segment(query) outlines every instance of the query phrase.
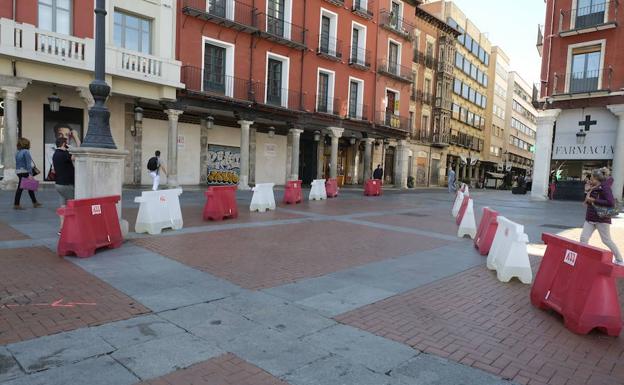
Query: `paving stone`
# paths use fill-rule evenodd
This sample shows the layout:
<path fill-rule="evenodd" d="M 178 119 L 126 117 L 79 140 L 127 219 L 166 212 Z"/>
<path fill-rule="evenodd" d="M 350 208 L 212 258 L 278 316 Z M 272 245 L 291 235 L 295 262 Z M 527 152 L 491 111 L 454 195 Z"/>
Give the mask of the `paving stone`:
<path fill-rule="evenodd" d="M 65 365 L 99 355 L 114 352 L 114 347 L 109 344 L 95 333 L 94 329 L 86 328 L 69 332 L 39 338 L 9 345 L 7 347 L 22 367 L 29 373 L 39 371 L 53 367 Z"/>
<path fill-rule="evenodd" d="M 24 373 L 21 369 L 18 364 L 15 360 L 10 352 L 4 347 L 0 347 L 0 383 L 14 378 L 23 375 Z"/>
<path fill-rule="evenodd" d="M 158 339 L 171 335 L 183 333 L 184 330 L 161 318 L 155 315 L 147 315 L 104 325 L 93 329 L 97 335 L 116 348 L 143 343 L 151 340 Z"/>
<path fill-rule="evenodd" d="M 215 357 L 223 353 L 223 351 L 203 340 L 188 333 L 183 333 L 149 341 L 142 344 L 129 346 L 118 350 L 112 354 L 113 358 L 118 361 L 142 379 L 149 379 L 164 375 L 170 372 L 178 369 L 187 367 L 196 363 L 202 361 Z"/>
<path fill-rule="evenodd" d="M 281 377 L 285 381 L 292 385 L 394 385 L 395 383 L 391 377 L 373 372 L 361 365 L 354 364 L 347 360 L 338 356 L 331 355 L 288 373 Z"/>
<path fill-rule="evenodd" d="M 265 330 L 247 332 L 240 335 L 229 343 L 224 348 L 251 363 L 278 377 L 317 360 L 328 355 L 328 352 L 270 329 L 263 329 Z"/>
<path fill-rule="evenodd" d="M 371 287 L 356 284 L 335 290 L 333 290 L 304 299 L 295 303 L 318 310 L 325 315 L 331 317 L 392 296 L 397 293 Z"/>
<path fill-rule="evenodd" d="M 363 365 L 370 369 L 383 374 L 416 356 L 419 352 L 407 346 L 375 335 L 346 325 L 336 325 L 305 337 L 302 341 L 318 346 L 355 363 Z"/>
<path fill-rule="evenodd" d="M 90 359 L 74 364 L 68 365 L 21 377 L 9 382 L 3 383 L 3 385 L 114 385 L 130 385 L 136 383 L 139 379 L 120 364 L 108 356 L 103 356 Z"/>
<path fill-rule="evenodd" d="M 287 284 L 263 290 L 263 292 L 294 302 L 308 298 L 332 290 L 343 288 L 350 285 L 350 283 L 338 278 L 337 278 L 330 274 L 325 276 L 310 278 Z"/>
<path fill-rule="evenodd" d="M 291 335 L 297 337 L 312 333 L 319 330 L 330 326 L 335 325 L 335 321 L 317 314 L 315 311 L 308 309 L 303 309 L 285 300 L 260 292 L 247 292 L 219 301 L 218 305 L 224 309 L 237 314 L 240 314 L 253 321 Z"/>
<path fill-rule="evenodd" d="M 421 354 L 391 372 L 391 376 L 396 379 L 398 384 L 403 385 L 447 385 L 451 384 L 458 385 L 512 385 L 512 383 L 500 379 L 483 371 L 465 366 L 445 359 L 426 354 Z"/>

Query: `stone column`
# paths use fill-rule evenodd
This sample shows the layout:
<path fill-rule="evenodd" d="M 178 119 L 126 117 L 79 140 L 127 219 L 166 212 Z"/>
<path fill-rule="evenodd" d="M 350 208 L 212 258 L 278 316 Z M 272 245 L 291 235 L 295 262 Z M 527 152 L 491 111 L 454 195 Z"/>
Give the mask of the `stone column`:
<path fill-rule="evenodd" d="M 16 148 L 18 136 L 17 94 L 23 90 L 27 84 L 27 80 L 22 80 L 17 85 L 3 86 L 1 88 L 4 92 L 4 140 L 2 148 L 2 164 L 4 167 L 3 179 L 0 183 L 3 190 L 13 190 L 17 188 L 18 178 L 15 172 L 15 157 L 17 150 Z"/>
<path fill-rule="evenodd" d="M 290 180 L 294 181 L 299 180 L 299 168 L 300 146 L 300 135 L 305 131 L 300 129 L 294 128 L 289 130 L 292 137 L 292 144 L 291 165 Z"/>
<path fill-rule="evenodd" d="M 372 172 L 371 168 L 372 160 L 372 147 L 375 139 L 371 138 L 364 138 L 365 148 L 363 162 L 363 176 L 364 182 L 372 177 Z"/>
<path fill-rule="evenodd" d="M 467 177 L 468 179 L 472 179 L 473 177 L 473 166 L 470 164 L 468 164 L 467 167 Z"/>
<path fill-rule="evenodd" d="M 322 136 L 321 139 L 317 144 L 317 179 L 321 179 L 325 178 L 324 173 L 324 152 L 325 146 L 324 141 Z"/>
<path fill-rule="evenodd" d="M 547 194 L 550 174 L 552 146 L 553 130 L 554 123 L 561 112 L 561 109 L 551 109 L 538 112 L 537 125 L 537 133 L 535 149 L 535 157 L 532 188 L 531 195 L 531 199 L 538 200 L 548 200 Z"/>
<path fill-rule="evenodd" d="M 458 156 L 456 159 L 455 157 L 455 175 L 456 181 L 459 181 L 461 179 L 460 168 L 460 164 L 461 160 Z"/>
<path fill-rule="evenodd" d="M 208 141 L 209 131 L 206 119 L 201 119 L 200 122 L 200 184 L 206 184 L 208 176 Z"/>
<path fill-rule="evenodd" d="M 407 144 L 406 140 L 399 140 L 396 149 L 395 156 L 396 160 L 395 164 L 396 164 L 394 179 L 395 179 L 395 186 L 401 188 L 407 188 L 407 170 L 408 166 L 407 151 Z"/>
<path fill-rule="evenodd" d="M 331 147 L 330 170 L 330 178 L 337 178 L 337 170 L 338 148 L 339 140 L 343 133 L 344 129 L 336 127 L 330 127 L 329 129 L 331 133 Z"/>
<path fill-rule="evenodd" d="M 624 104 L 606 106 L 612 113 L 618 117 L 619 121 L 618 127 L 616 133 L 616 137 L 614 145 L 615 151 L 612 165 L 612 172 L 611 174 L 614 179 L 612 189 L 615 198 L 621 202 L 623 201 L 624 178 Z"/>
<path fill-rule="evenodd" d="M 167 184 L 169 188 L 174 188 L 179 186 L 178 179 L 178 173 L 177 169 L 178 161 L 178 146 L 177 142 L 178 138 L 178 121 L 179 117 L 183 112 L 182 110 L 170 109 L 163 111 L 168 115 L 169 125 L 168 153 L 167 158 Z"/>
<path fill-rule="evenodd" d="M 250 131 L 250 137 L 249 154 L 250 152 L 249 161 L 249 183 L 254 184 L 254 186 L 256 182 L 255 178 L 256 172 L 256 161 L 257 145 L 256 143 L 257 129 L 251 126 Z"/>
<path fill-rule="evenodd" d="M 243 120 L 239 120 L 238 123 L 241 127 L 240 150 L 240 170 L 238 190 L 249 190 L 249 153 L 250 127 L 253 123 L 253 121 Z"/>
<path fill-rule="evenodd" d="M 353 148 L 354 153 L 353 156 L 352 178 L 352 185 L 357 185 L 359 180 L 358 176 L 360 171 L 359 168 L 360 153 L 359 152 L 360 141 L 358 140 L 357 140 Z"/>

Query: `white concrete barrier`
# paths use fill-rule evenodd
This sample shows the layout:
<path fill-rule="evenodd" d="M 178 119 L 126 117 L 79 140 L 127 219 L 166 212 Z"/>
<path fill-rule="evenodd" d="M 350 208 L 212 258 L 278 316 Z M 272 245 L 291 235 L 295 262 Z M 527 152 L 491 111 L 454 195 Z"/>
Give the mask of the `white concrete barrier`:
<path fill-rule="evenodd" d="M 325 184 L 325 179 L 317 179 L 312 181 L 311 185 L 311 189 L 309 195 L 309 199 L 310 201 L 315 200 L 323 200 L 327 199 L 327 194 Z"/>
<path fill-rule="evenodd" d="M 469 185 L 465 184 L 462 186 L 464 187 L 463 190 L 464 195 L 465 195 L 469 196 L 470 194 L 469 189 Z"/>
<path fill-rule="evenodd" d="M 499 216 L 497 218 L 498 228 L 488 255 L 487 262 L 487 267 L 492 270 L 496 270 L 498 279 L 503 282 L 509 282 L 510 278 L 517 277 L 523 284 L 531 284 L 533 275 L 527 249 L 528 241 L 528 237 L 524 230 L 524 226 L 511 221 L 505 217 Z"/>
<path fill-rule="evenodd" d="M 476 224 L 474 209 L 474 204 L 473 199 L 469 198 L 467 207 L 458 229 L 457 237 L 463 238 L 466 234 L 472 239 L 474 239 L 477 231 Z"/>
<path fill-rule="evenodd" d="M 452 215 L 455 219 L 457 217 L 462 204 L 464 197 L 464 193 L 460 192 L 459 190 L 456 194 L 456 198 L 452 209 Z"/>
<path fill-rule="evenodd" d="M 268 209 L 269 210 L 275 210 L 276 206 L 273 189 L 275 183 L 258 183 L 253 189 L 253 194 L 250 206 L 250 211 L 255 211 L 264 212 Z"/>
<path fill-rule="evenodd" d="M 135 233 L 148 233 L 152 235 L 160 234 L 163 229 L 170 228 L 174 230 L 182 229 L 183 225 L 183 220 L 179 201 L 179 197 L 183 191 L 181 188 L 153 191 L 143 191 L 141 196 L 135 198 L 135 202 L 140 204 L 135 226 Z"/>

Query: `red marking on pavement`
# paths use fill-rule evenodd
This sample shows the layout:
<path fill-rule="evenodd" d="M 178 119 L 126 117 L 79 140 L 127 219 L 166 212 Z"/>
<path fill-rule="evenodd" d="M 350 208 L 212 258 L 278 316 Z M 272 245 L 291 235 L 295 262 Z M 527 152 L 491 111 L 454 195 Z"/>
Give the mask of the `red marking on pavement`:
<path fill-rule="evenodd" d="M 32 306 L 42 306 L 59 307 L 63 307 L 72 308 L 76 306 L 96 306 L 98 303 L 78 302 L 71 302 L 63 303 L 64 299 L 61 298 L 51 303 L 45 303 L 23 304 L 25 305 L 17 304 L 12 304 L 0 305 L 0 308 L 4 307 L 9 308 L 15 307 Z"/>

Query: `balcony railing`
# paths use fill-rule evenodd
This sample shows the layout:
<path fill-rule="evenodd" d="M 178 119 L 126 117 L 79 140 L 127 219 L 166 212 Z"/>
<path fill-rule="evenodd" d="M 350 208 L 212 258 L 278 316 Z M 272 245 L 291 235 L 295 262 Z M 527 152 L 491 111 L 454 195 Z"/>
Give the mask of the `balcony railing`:
<path fill-rule="evenodd" d="M 411 68 L 407 67 L 386 59 L 380 59 L 378 62 L 378 72 L 382 74 L 407 83 L 413 83 L 414 79 L 413 73 Z"/>
<path fill-rule="evenodd" d="M 373 12 L 373 0 L 353 0 L 352 12 L 357 15 L 367 19 L 372 19 L 374 15 Z"/>
<path fill-rule="evenodd" d="M 382 27 L 395 33 L 406 39 L 410 39 L 411 35 L 410 32 L 414 30 L 414 26 L 403 18 L 400 17 L 392 12 L 385 9 L 381 9 L 380 12 L 380 24 Z"/>
<path fill-rule="evenodd" d="M 413 140 L 419 141 L 425 143 L 431 143 L 432 141 L 432 134 L 430 130 L 421 128 L 418 128 L 413 130 L 411 136 Z"/>
<path fill-rule="evenodd" d="M 327 2 L 336 6 L 342 7 L 343 5 L 344 7 L 344 0 L 324 0 Z"/>
<path fill-rule="evenodd" d="M 333 60 L 340 60 L 342 57 L 342 41 L 334 37 L 330 36 L 326 34 L 318 34 L 318 42 L 317 55 Z"/>
<path fill-rule="evenodd" d="M 266 83 L 259 83 L 259 82 L 254 85 L 255 101 L 258 103 L 293 110 L 304 111 L 305 99 L 305 95 L 298 91 L 272 86 L 267 87 Z"/>
<path fill-rule="evenodd" d="M 264 13 L 256 13 L 257 26 L 260 31 L 262 36 L 268 39 L 290 47 L 302 50 L 306 49 L 306 34 L 307 30 L 302 27 Z"/>
<path fill-rule="evenodd" d="M 382 126 L 402 131 L 409 132 L 410 128 L 409 119 L 406 117 L 396 115 L 392 112 L 388 111 L 378 111 L 377 114 L 375 123 L 380 126 Z"/>
<path fill-rule="evenodd" d="M 200 68 L 191 66 L 182 66 L 182 81 L 186 86 L 186 90 L 192 92 L 199 93 L 255 102 L 256 96 L 253 83 L 247 79 L 243 79 L 216 73 L 212 73 Z"/>
<path fill-rule="evenodd" d="M 424 53 L 420 51 L 415 51 L 414 54 L 413 61 L 417 63 L 421 64 L 427 67 L 428 68 L 434 69 L 437 67 L 438 61 L 431 55 L 427 55 Z"/>
<path fill-rule="evenodd" d="M 580 33 L 588 32 L 615 27 L 617 22 L 617 14 L 618 0 L 609 0 L 589 6 L 561 11 L 559 17 L 559 32 L 561 36 L 565 36 L 574 35 Z"/>
<path fill-rule="evenodd" d="M 424 104 L 432 105 L 433 103 L 433 94 L 430 92 L 426 92 L 422 90 L 418 90 L 415 96 L 415 100 L 420 102 Z"/>
<path fill-rule="evenodd" d="M 357 120 L 368 120 L 368 106 L 364 104 L 353 103 L 348 106 L 347 118 Z"/>
<path fill-rule="evenodd" d="M 255 8 L 238 0 L 183 0 L 181 9 L 184 14 L 196 17 L 221 25 L 238 30 L 242 30 L 248 32 L 253 32 L 257 31 L 255 17 Z"/>
<path fill-rule="evenodd" d="M 366 70 L 370 69 L 371 65 L 370 60 L 370 51 L 356 46 L 351 46 L 349 62 L 349 65 L 361 69 Z"/>
<path fill-rule="evenodd" d="M 435 101 L 435 107 L 449 111 L 451 111 L 452 107 L 452 98 L 446 98 L 438 96 L 436 96 Z"/>
<path fill-rule="evenodd" d="M 77 70 L 93 72 L 94 67 L 95 47 L 94 39 L 78 37 L 46 31 L 29 24 L 18 23 L 10 19 L 0 18 L 0 55 L 21 58 L 31 61 L 61 66 Z M 106 73 L 112 75 L 175 87 L 181 87 L 180 78 L 180 69 L 181 65 L 177 60 L 142 53 L 108 45 L 106 49 Z"/>
<path fill-rule="evenodd" d="M 448 146 L 450 138 L 448 131 L 444 131 L 434 130 L 434 131 L 431 136 L 431 144 L 437 147 L 444 147 Z"/>
<path fill-rule="evenodd" d="M 552 95 L 568 94 L 587 93 L 612 90 L 612 76 L 613 72 L 612 68 L 589 71 L 575 72 L 563 74 L 555 74 L 554 79 L 554 86 Z"/>
<path fill-rule="evenodd" d="M 341 103 L 340 99 L 336 98 L 331 98 L 327 96 L 329 95 L 323 94 L 317 94 L 316 101 L 317 99 L 316 106 L 316 112 L 321 113 L 335 115 L 340 115 L 341 109 Z"/>

